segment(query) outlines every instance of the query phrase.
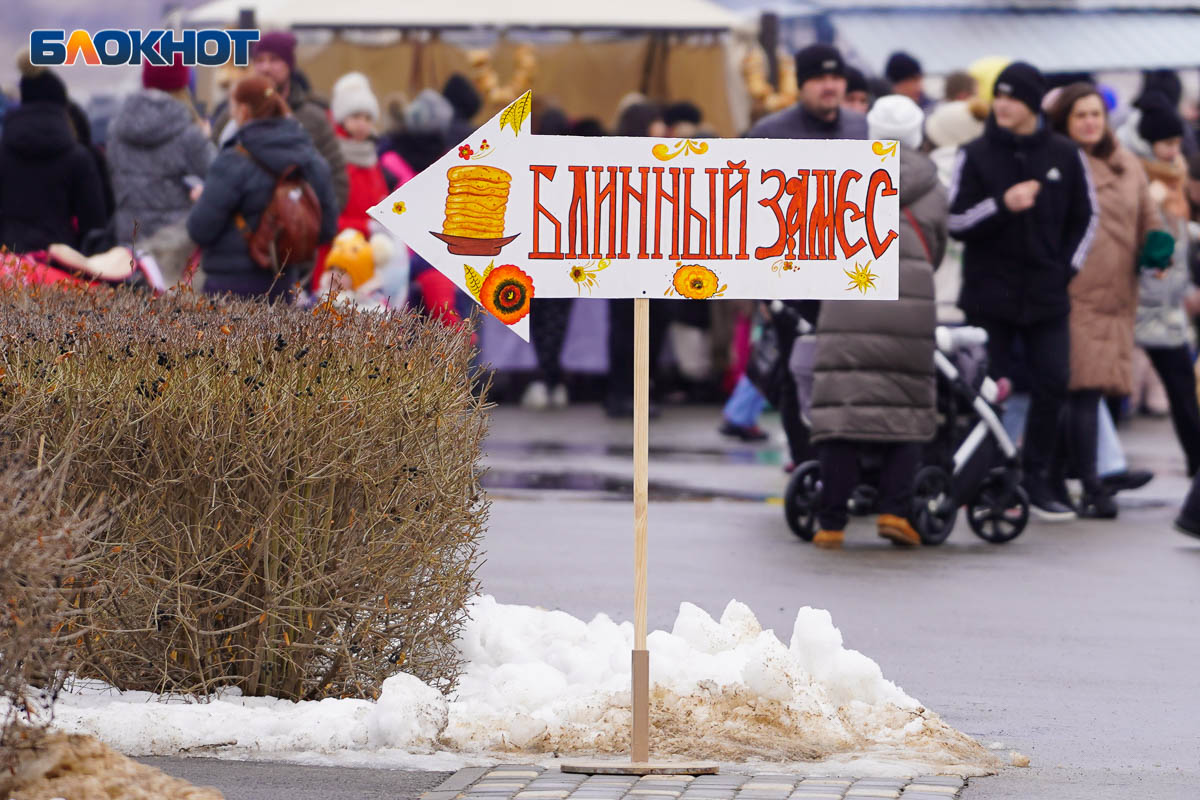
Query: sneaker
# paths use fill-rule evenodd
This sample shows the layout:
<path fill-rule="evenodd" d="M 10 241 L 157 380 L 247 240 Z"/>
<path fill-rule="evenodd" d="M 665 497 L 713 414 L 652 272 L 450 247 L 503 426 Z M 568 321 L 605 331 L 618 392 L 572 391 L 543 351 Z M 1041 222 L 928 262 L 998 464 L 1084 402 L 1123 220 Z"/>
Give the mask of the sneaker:
<path fill-rule="evenodd" d="M 1128 470 L 1108 475 L 1101 478 L 1101 482 L 1105 490 L 1112 494 L 1122 491 L 1138 489 L 1147 484 L 1154 478 L 1154 472 L 1147 470 Z"/>
<path fill-rule="evenodd" d="M 822 549 L 841 549 L 844 541 L 844 531 L 833 531 L 825 530 L 821 529 L 815 534 L 812 540 L 813 545 Z"/>
<path fill-rule="evenodd" d="M 893 545 L 909 548 L 921 546 L 921 540 L 919 535 L 907 520 L 899 516 L 888 514 L 881 514 L 877 521 L 877 528 L 879 536 L 892 542 Z"/>
<path fill-rule="evenodd" d="M 1065 478 L 1059 478 L 1057 479 L 1051 479 L 1049 488 L 1054 498 L 1062 505 L 1075 511 L 1077 508 L 1069 489 Z"/>
<path fill-rule="evenodd" d="M 552 407 L 558 409 L 566 408 L 569 404 L 569 397 L 566 386 L 562 384 L 557 384 L 550 393 L 549 402 Z"/>
<path fill-rule="evenodd" d="M 1200 539 L 1200 520 L 1190 517 L 1185 513 L 1181 513 L 1174 521 L 1174 527 L 1178 532 L 1196 538 Z"/>
<path fill-rule="evenodd" d="M 521 400 L 521 406 L 527 409 L 540 411 L 548 408 L 550 403 L 550 398 L 549 391 L 546 385 L 543 381 L 537 380 L 530 383 L 523 394 Z"/>
<path fill-rule="evenodd" d="M 1045 480 L 1028 480 L 1025 487 L 1029 497 L 1032 512 L 1041 520 L 1055 522 L 1069 521 L 1074 519 L 1078 516 L 1073 509 L 1056 498 L 1054 492 Z"/>
<path fill-rule="evenodd" d="M 768 434 L 756 425 L 745 426 L 736 424 L 725 420 L 719 429 L 720 434 L 733 438 L 737 438 L 745 442 L 759 442 L 764 441 L 769 438 Z"/>
<path fill-rule="evenodd" d="M 1102 488 L 1098 488 L 1093 491 L 1085 491 L 1080 501 L 1078 514 L 1079 518 L 1100 519 L 1116 519 L 1118 515 L 1118 507 L 1112 495 Z"/>

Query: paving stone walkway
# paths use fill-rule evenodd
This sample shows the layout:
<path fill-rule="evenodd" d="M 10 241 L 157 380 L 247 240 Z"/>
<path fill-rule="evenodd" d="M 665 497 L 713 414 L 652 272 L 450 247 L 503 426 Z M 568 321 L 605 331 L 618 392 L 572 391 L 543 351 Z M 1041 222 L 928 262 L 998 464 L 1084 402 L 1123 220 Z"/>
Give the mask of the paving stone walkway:
<path fill-rule="evenodd" d="M 672 775 L 632 776 L 571 774 L 530 765 L 504 765 L 490 768 L 472 768 L 461 770 L 436 789 L 422 795 L 422 800 L 889 800 L 952 800 L 959 797 L 966 784 L 956 776 L 922 776 L 910 778 L 865 778 L 813 777 L 768 773 L 750 775 L 730 773 L 696 776 Z"/>

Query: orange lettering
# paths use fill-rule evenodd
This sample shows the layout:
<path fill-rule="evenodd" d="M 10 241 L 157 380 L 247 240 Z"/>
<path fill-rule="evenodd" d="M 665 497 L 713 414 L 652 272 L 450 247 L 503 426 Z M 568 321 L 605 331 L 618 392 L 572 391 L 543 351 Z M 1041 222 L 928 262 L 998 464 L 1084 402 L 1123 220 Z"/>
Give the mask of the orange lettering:
<path fill-rule="evenodd" d="M 880 241 L 875 226 L 874 213 L 876 190 L 879 189 L 880 196 L 893 196 L 897 194 L 897 190 L 892 184 L 890 176 L 886 170 L 878 169 L 872 175 L 868 186 L 865 212 L 867 237 L 875 258 L 881 257 L 899 235 L 894 231 L 889 230 L 884 238 Z"/>
<path fill-rule="evenodd" d="M 587 166 L 568 166 L 569 171 L 574 175 L 573 193 L 568 215 L 568 241 L 567 258 L 588 257 L 588 219 L 586 184 Z M 577 251 L 576 246 L 577 240 L 579 245 Z"/>
<path fill-rule="evenodd" d="M 616 257 L 617 213 L 616 186 L 617 180 L 617 168 L 612 166 L 605 168 L 593 165 L 592 170 L 595 182 L 593 204 L 595 216 L 593 222 L 593 247 L 592 258 L 606 257 L 611 259 Z M 608 204 L 608 247 L 607 254 L 601 254 L 601 221 L 603 204 L 607 200 Z M 600 184 L 600 176 L 607 169 L 609 176 L 608 184 L 602 190 Z"/>
<path fill-rule="evenodd" d="M 842 175 L 838 183 L 837 196 L 837 208 L 835 225 L 837 238 L 842 251 L 843 258 L 850 258 L 867 245 L 860 236 L 855 243 L 849 243 L 845 228 L 845 213 L 851 213 L 850 222 L 856 222 L 864 218 L 864 214 L 857 204 L 846 199 L 849 186 L 863 177 L 861 173 L 854 170 L 847 170 Z"/>
<path fill-rule="evenodd" d="M 560 259 L 564 257 L 561 251 L 561 223 L 541 204 L 540 199 L 539 177 L 544 177 L 548 180 L 553 180 L 557 167 L 553 165 L 531 165 L 530 169 L 533 174 L 533 219 L 532 226 L 533 250 L 528 254 L 530 259 Z M 539 221 L 542 216 L 546 217 L 554 227 L 553 249 L 548 251 L 540 251 Z"/>
<path fill-rule="evenodd" d="M 756 247 L 755 252 L 755 259 L 764 260 L 779 256 L 783 253 L 789 237 L 788 225 L 783 211 L 779 203 L 785 192 L 787 180 L 785 174 L 779 169 L 763 170 L 760 180 L 763 184 L 769 179 L 776 179 L 779 187 L 773 197 L 759 200 L 759 205 L 771 209 L 776 217 L 779 232 L 779 236 L 775 243 L 768 247 Z"/>

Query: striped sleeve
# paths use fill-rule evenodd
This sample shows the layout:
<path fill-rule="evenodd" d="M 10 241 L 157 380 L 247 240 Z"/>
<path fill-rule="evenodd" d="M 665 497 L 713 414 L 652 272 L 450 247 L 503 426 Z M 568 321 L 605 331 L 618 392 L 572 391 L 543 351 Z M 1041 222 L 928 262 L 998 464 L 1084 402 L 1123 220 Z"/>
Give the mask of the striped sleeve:
<path fill-rule="evenodd" d="M 965 148 L 960 148 L 955 157 L 949 189 L 949 206 L 951 212 L 948 217 L 947 226 L 950 233 L 965 233 L 997 214 L 999 207 L 995 198 L 989 195 L 978 196 L 983 194 L 969 178 L 964 182 L 964 173 L 966 169 L 967 153 Z"/>

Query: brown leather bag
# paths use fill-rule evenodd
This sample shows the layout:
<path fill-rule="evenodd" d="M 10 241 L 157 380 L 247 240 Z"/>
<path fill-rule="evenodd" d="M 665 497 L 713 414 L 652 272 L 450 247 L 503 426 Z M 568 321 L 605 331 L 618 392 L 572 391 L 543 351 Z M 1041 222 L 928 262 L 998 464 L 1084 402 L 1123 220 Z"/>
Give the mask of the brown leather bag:
<path fill-rule="evenodd" d="M 307 262 L 316 257 L 322 214 L 320 204 L 312 187 L 303 177 L 298 165 L 288 165 L 279 173 L 274 172 L 239 143 L 237 150 L 275 178 L 276 182 L 270 199 L 255 230 L 250 232 L 242 214 L 235 215 L 235 222 L 246 241 L 251 258 L 261 268 L 274 272 L 280 271 L 287 266 Z"/>

